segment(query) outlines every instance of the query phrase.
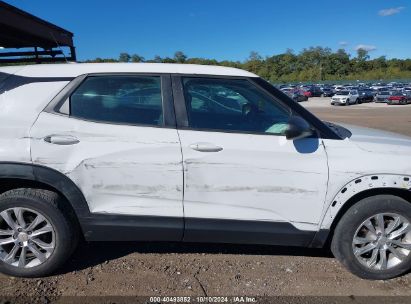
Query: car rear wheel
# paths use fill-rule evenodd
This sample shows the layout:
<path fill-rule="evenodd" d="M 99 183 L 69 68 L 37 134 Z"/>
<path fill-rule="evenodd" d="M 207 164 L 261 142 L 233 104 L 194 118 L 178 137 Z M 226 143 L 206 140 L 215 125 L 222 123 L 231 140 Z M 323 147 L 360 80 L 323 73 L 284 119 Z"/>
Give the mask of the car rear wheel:
<path fill-rule="evenodd" d="M 31 189 L 18 189 L 6 192 L 0 196 L 0 272 L 13 276 L 24 277 L 39 277 L 48 275 L 52 273 L 66 261 L 71 254 L 77 243 L 76 229 L 69 219 L 59 208 L 59 202 L 61 199 L 58 194 L 47 190 Z"/>
<path fill-rule="evenodd" d="M 365 279 L 382 280 L 393 278 L 405 273 L 411 269 L 411 204 L 400 197 L 389 195 L 377 195 L 362 200 L 350 208 L 341 219 L 335 230 L 331 245 L 331 249 L 336 258 L 353 273 L 358 276 Z"/>

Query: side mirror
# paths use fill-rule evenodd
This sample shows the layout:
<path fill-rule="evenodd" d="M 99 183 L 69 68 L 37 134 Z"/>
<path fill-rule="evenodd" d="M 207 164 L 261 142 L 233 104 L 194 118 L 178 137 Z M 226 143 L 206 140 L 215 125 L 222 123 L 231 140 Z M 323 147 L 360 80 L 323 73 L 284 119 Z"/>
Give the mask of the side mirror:
<path fill-rule="evenodd" d="M 288 126 L 285 132 L 285 135 L 288 140 L 295 140 L 300 139 L 311 136 L 313 132 L 310 125 L 303 119 L 301 117 L 295 116 L 291 116 L 291 117 L 288 122 Z"/>

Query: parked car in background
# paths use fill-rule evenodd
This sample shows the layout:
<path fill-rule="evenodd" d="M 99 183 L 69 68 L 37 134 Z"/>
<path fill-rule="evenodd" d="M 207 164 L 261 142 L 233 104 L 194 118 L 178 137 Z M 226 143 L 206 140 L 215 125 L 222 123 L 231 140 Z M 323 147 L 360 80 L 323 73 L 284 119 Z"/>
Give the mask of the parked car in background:
<path fill-rule="evenodd" d="M 391 92 L 386 90 L 384 91 L 378 91 L 374 98 L 374 101 L 377 103 L 382 103 L 380 102 L 387 103 L 390 96 L 391 96 Z"/>
<path fill-rule="evenodd" d="M 322 92 L 323 92 L 322 96 L 325 97 L 331 97 L 335 95 L 334 91 L 333 89 L 328 87 L 324 87 L 323 89 L 322 87 Z"/>
<path fill-rule="evenodd" d="M 305 91 L 310 93 L 310 96 L 307 97 L 321 97 L 323 93 L 323 92 L 320 88 L 316 86 L 313 86 L 309 88 Z"/>
<path fill-rule="evenodd" d="M 372 90 L 368 89 L 363 89 L 358 91 L 359 96 L 358 99 L 358 103 L 371 102 L 373 102 L 374 98 L 374 94 Z"/>
<path fill-rule="evenodd" d="M 288 94 L 294 90 L 293 88 L 288 87 L 284 87 L 280 89 L 283 93 Z"/>
<path fill-rule="evenodd" d="M 334 92 L 336 93 L 343 90 L 345 90 L 347 89 L 343 86 L 339 85 L 335 85 L 334 88 Z"/>
<path fill-rule="evenodd" d="M 411 93 L 400 91 L 394 91 L 393 93 L 392 91 L 390 98 L 389 96 L 388 101 L 387 103 L 390 105 L 403 105 L 411 103 Z"/>
<path fill-rule="evenodd" d="M 288 93 L 288 94 L 294 101 L 299 102 L 307 101 L 308 99 L 308 97 L 300 90 L 295 90 Z"/>
<path fill-rule="evenodd" d="M 359 96 L 358 91 L 354 90 L 349 91 L 347 90 L 345 91 L 340 91 L 335 94 L 331 99 L 331 105 L 344 105 L 348 106 L 348 105 L 357 103 L 358 101 Z"/>
<path fill-rule="evenodd" d="M 313 97 L 312 94 L 313 93 L 309 90 L 305 88 L 301 88 L 303 89 L 301 90 L 304 96 L 308 97 L 306 98 Z"/>

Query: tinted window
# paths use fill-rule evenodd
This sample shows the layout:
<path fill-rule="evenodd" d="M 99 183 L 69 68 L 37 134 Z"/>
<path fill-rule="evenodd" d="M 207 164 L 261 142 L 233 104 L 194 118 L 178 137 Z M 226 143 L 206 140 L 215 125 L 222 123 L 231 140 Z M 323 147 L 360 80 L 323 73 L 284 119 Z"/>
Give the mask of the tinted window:
<path fill-rule="evenodd" d="M 160 77 L 126 76 L 96 76 L 87 78 L 73 94 L 70 99 L 70 115 L 74 117 L 83 118 L 89 120 L 107 122 L 130 124 L 159 125 L 163 124 L 161 89 L 161 82 Z"/>
<path fill-rule="evenodd" d="M 223 79 L 197 78 L 184 78 L 184 90 L 189 121 L 191 127 L 198 129 L 210 129 L 228 131 L 234 131 L 256 133 L 261 133 L 284 134 L 290 114 L 289 109 L 280 104 L 269 95 L 262 91 L 249 81 L 245 80 Z"/>

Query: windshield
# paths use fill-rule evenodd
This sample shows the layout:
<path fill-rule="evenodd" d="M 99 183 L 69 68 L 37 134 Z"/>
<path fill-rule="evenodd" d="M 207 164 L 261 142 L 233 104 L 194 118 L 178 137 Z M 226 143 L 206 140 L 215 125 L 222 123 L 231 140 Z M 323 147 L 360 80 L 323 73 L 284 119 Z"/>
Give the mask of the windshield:
<path fill-rule="evenodd" d="M 339 93 L 338 91 L 338 95 L 349 95 L 349 91 L 340 91 Z"/>

